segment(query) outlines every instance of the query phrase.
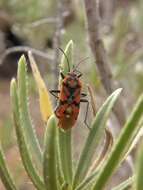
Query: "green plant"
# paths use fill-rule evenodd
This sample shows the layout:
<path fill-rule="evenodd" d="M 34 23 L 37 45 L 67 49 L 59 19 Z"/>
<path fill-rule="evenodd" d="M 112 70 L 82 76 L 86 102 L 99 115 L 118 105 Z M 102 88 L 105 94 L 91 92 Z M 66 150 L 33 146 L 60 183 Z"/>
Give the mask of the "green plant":
<path fill-rule="evenodd" d="M 72 130 L 64 131 L 57 127 L 57 120 L 53 113 L 48 92 L 33 59 L 32 55 L 29 53 L 31 63 L 33 72 L 38 88 L 41 114 L 46 126 L 44 141 L 44 149 L 43 151 L 39 145 L 38 140 L 34 131 L 34 127 L 31 121 L 28 105 L 27 84 L 28 81 L 26 67 L 26 61 L 23 55 L 18 64 L 18 74 L 17 81 L 12 79 L 10 87 L 12 108 L 13 120 L 15 128 L 19 150 L 24 167 L 35 188 L 39 190 L 82 190 L 87 189 L 96 190 L 100 190 L 104 189 L 109 179 L 124 159 L 125 160 L 130 148 L 132 145 L 142 126 L 140 122 L 143 112 L 143 95 L 141 95 L 134 108 L 130 116 L 125 124 L 119 137 L 110 152 L 109 151 L 104 156 L 104 157 L 92 171 L 91 169 L 93 157 L 96 152 L 97 148 L 103 137 L 106 130 L 107 122 L 118 97 L 121 93 L 121 89 L 118 89 L 111 94 L 100 108 L 94 117 L 90 127 L 92 129 L 88 131 L 88 135 L 78 161 L 74 168 L 73 161 L 73 153 L 74 147 L 72 147 Z M 5 160 L 2 149 L 0 149 L 0 177 L 7 190 L 14 190 L 18 189 L 15 184 L 12 175 L 11 175 Z M 143 161 L 143 152 L 141 149 L 139 156 L 139 165 L 134 175 L 126 181 L 113 189 L 116 190 L 124 190 L 133 185 L 136 187 L 136 190 L 140 190 L 141 178 L 143 171 L 140 169 Z M 72 59 L 73 43 L 71 40 L 66 48 L 65 52 L 71 60 Z M 66 75 L 67 72 L 67 63 L 63 55 L 62 59 L 61 68 Z M 44 174 L 40 174 L 38 167 L 42 168 Z M 71 67 L 73 66 L 70 60 Z"/>

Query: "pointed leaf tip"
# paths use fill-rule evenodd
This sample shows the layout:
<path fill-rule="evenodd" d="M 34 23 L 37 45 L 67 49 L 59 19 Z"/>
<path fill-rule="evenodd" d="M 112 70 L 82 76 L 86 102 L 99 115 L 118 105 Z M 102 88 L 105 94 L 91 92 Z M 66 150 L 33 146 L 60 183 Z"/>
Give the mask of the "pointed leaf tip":
<path fill-rule="evenodd" d="M 21 65 L 26 64 L 26 59 L 24 53 L 20 58 L 18 62 L 19 67 Z"/>
<path fill-rule="evenodd" d="M 10 85 L 10 95 L 12 98 L 13 95 L 14 90 L 15 92 L 16 86 L 16 82 L 15 78 L 12 78 Z"/>
<path fill-rule="evenodd" d="M 67 44 L 64 50 L 64 54 L 62 55 L 60 65 L 59 63 L 60 71 L 61 72 L 65 75 L 73 68 L 73 54 L 74 44 L 72 40 L 70 40 Z M 59 85 L 60 85 L 62 80 L 61 75 L 59 78 Z"/>
<path fill-rule="evenodd" d="M 123 88 L 119 88 L 117 89 L 112 93 L 115 94 L 113 93 L 120 94 L 122 92 Z"/>
<path fill-rule="evenodd" d="M 66 46 L 64 50 L 65 53 L 69 61 L 69 65 L 68 66 L 67 60 L 64 54 L 62 55 L 60 67 L 62 72 L 65 74 L 67 74 L 68 71 L 69 73 L 69 67 L 72 68 L 73 66 L 73 47 L 74 45 L 72 40 L 70 40 Z"/>
<path fill-rule="evenodd" d="M 11 80 L 11 86 L 16 85 L 16 80 L 17 79 L 13 78 Z"/>

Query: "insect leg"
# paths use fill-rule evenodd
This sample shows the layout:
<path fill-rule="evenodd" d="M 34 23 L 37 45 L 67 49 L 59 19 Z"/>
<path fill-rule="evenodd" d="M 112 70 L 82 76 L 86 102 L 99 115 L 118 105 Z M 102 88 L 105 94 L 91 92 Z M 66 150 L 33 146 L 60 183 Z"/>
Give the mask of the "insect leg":
<path fill-rule="evenodd" d="M 79 79 L 83 74 L 81 72 L 78 76 Z"/>
<path fill-rule="evenodd" d="M 57 95 L 59 92 L 60 94 L 60 90 L 51 90 L 49 91 L 54 97 L 59 98 Z"/>
<path fill-rule="evenodd" d="M 76 70 L 78 73 L 79 74 L 78 77 L 79 78 L 83 75 L 80 71 Z"/>
<path fill-rule="evenodd" d="M 90 128 L 87 122 L 87 118 L 89 109 L 89 101 L 86 99 L 81 99 L 80 102 L 86 103 L 87 107 L 86 105 L 86 110 L 84 122 L 88 129 L 90 130 Z"/>
<path fill-rule="evenodd" d="M 83 97 L 87 96 L 87 94 L 85 93 L 81 93 L 82 98 Z"/>
<path fill-rule="evenodd" d="M 66 78 L 65 77 L 65 75 L 61 72 L 60 74 L 62 79 Z"/>
<path fill-rule="evenodd" d="M 76 69 L 74 70 L 77 74 L 78 79 L 79 78 L 83 75 L 79 70 Z"/>

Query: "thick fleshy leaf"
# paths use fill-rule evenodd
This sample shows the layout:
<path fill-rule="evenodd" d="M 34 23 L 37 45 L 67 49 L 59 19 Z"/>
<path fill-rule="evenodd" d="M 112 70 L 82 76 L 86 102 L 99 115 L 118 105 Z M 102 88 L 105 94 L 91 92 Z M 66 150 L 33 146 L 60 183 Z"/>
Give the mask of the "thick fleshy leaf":
<path fill-rule="evenodd" d="M 80 186 L 77 186 L 75 190 L 85 190 L 89 188 L 87 187 L 90 187 L 93 181 L 95 181 L 96 178 L 98 173 L 98 170 L 97 170 L 91 174 L 82 181 L 79 185 Z"/>
<path fill-rule="evenodd" d="M 13 180 L 10 173 L 4 157 L 3 152 L 1 146 L 0 149 L 0 177 L 6 189 L 11 190 L 15 190 L 17 189 Z"/>
<path fill-rule="evenodd" d="M 65 182 L 70 185 L 72 184 L 72 169 L 73 171 L 72 164 L 72 159 L 71 142 L 71 130 L 64 131 L 59 128 L 58 131 L 58 136 L 59 150 L 60 162 L 61 166 L 60 167 L 62 170 Z"/>
<path fill-rule="evenodd" d="M 124 181 L 120 184 L 112 189 L 113 190 L 129 190 L 129 187 L 133 185 L 134 180 L 134 176 L 132 177 L 131 177 Z"/>
<path fill-rule="evenodd" d="M 44 155 L 43 166 L 43 170 L 45 185 L 47 190 L 58 190 L 57 179 L 57 143 L 57 132 L 56 134 L 57 128 L 55 116 L 51 116 L 48 121 L 47 124 L 45 136 L 44 149 Z"/>
<path fill-rule="evenodd" d="M 59 162 L 60 166 L 59 166 L 61 169 L 63 174 L 64 180 L 68 185 L 71 185 L 72 183 L 72 174 L 73 170 L 72 161 L 72 142 L 71 144 L 72 137 L 71 130 L 63 131 L 59 128 L 58 131 L 58 145 L 59 151 L 58 149 L 59 157 Z M 64 54 L 63 54 L 60 66 L 60 72 L 61 72 L 65 75 L 70 71 L 68 70 L 73 68 L 73 42 L 71 39 L 67 45 L 64 51 L 65 55 L 66 53 L 67 59 Z M 59 89 L 60 87 L 61 81 L 61 77 L 59 77 Z M 68 62 L 67 60 L 68 57 Z"/>
<path fill-rule="evenodd" d="M 17 90 L 16 81 L 13 79 L 11 82 L 11 90 L 10 88 L 11 97 L 12 109 L 14 124 L 15 128 L 17 137 L 17 140 L 21 157 L 23 162 L 23 164 L 27 173 L 31 179 L 33 183 L 38 190 L 44 190 L 44 184 L 42 180 L 36 170 L 34 166 L 31 158 L 32 154 L 30 156 L 30 151 L 28 147 L 28 142 L 27 144 L 25 138 L 24 133 L 24 127 L 21 121 L 19 107 L 18 97 Z"/>
<path fill-rule="evenodd" d="M 107 121 L 114 105 L 118 97 L 121 92 L 121 89 L 118 89 L 112 93 L 107 99 L 100 109 L 97 113 L 92 123 L 91 128 L 91 129 L 88 136 L 81 154 L 80 157 L 76 170 L 73 183 L 73 188 L 77 187 L 84 179 L 87 173 L 89 168 L 91 165 L 92 159 L 95 152 L 95 150 L 100 142 L 105 130 L 106 124 Z"/>
<path fill-rule="evenodd" d="M 20 117 L 23 128 L 23 130 L 25 137 L 26 140 L 29 145 L 30 150 L 34 153 L 35 158 L 39 163 L 42 162 L 42 155 L 40 146 L 35 132 L 35 128 L 34 127 L 30 116 L 28 104 L 29 104 L 28 99 L 28 90 L 27 86 L 28 82 L 27 77 L 27 73 L 26 60 L 24 56 L 22 56 L 19 61 L 18 64 L 18 88 L 17 88 L 19 108 L 20 113 Z"/>
<path fill-rule="evenodd" d="M 109 157 L 103 165 L 101 169 L 100 170 L 98 177 L 97 175 L 97 179 L 95 182 L 93 186 L 93 190 L 100 190 L 104 189 L 105 186 L 109 179 L 112 175 L 116 168 L 120 165 L 128 150 L 134 140 L 135 135 L 139 130 L 141 126 L 142 125 L 139 125 L 140 120 L 143 115 L 143 96 L 142 94 L 134 107 L 134 108 L 124 127 L 123 128 L 121 133 L 116 143 L 115 144 Z"/>
<path fill-rule="evenodd" d="M 33 164 L 31 157 L 31 152 L 29 149 L 28 145 L 29 145 L 26 141 L 24 133 L 24 126 L 22 122 L 21 123 L 20 114 L 18 98 L 18 96 L 16 82 L 14 79 L 11 82 L 11 101 L 12 107 L 13 119 L 16 132 L 17 140 L 21 157 L 22 159 L 23 164 L 28 175 L 35 186 L 38 190 L 43 190 L 45 189 L 44 184 L 42 180 L 36 170 Z"/>
<path fill-rule="evenodd" d="M 74 45 L 72 40 L 70 40 L 66 46 L 65 50 L 64 51 L 65 55 L 63 53 L 61 60 L 60 67 L 60 71 L 63 72 L 64 76 L 65 75 L 73 69 L 73 47 Z M 66 57 L 64 56 L 66 55 Z"/>
<path fill-rule="evenodd" d="M 53 114 L 53 110 L 52 105 L 50 98 L 49 93 L 43 80 L 41 76 L 35 61 L 33 56 L 31 52 L 28 53 L 28 54 L 32 70 L 33 74 L 33 75 L 35 79 L 39 94 L 39 99 L 40 107 L 42 118 L 45 121 L 43 122 L 47 122 L 48 118 Z"/>
<path fill-rule="evenodd" d="M 138 153 L 136 161 L 136 172 L 135 185 L 135 189 L 138 190 L 142 190 L 143 186 L 143 141 L 139 147 Z"/>

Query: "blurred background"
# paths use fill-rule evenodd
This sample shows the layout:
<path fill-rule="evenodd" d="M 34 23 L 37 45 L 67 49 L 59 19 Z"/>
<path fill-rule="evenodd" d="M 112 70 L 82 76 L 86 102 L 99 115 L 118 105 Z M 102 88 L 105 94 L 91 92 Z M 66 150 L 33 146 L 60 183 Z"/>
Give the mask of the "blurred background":
<path fill-rule="evenodd" d="M 60 47 L 64 48 L 68 41 L 72 39 L 74 43 L 74 59 L 75 65 L 83 58 L 89 57 L 89 59 L 82 63 L 78 68 L 83 74 L 82 80 L 84 85 L 83 89 L 86 91 L 86 84 L 90 84 L 93 88 L 96 99 L 97 109 L 105 98 L 103 89 L 93 56 L 89 47 L 84 5 L 82 0 L 64 0 L 60 1 L 52 0 L 27 0 L 23 1 L 17 0 L 0 0 L 0 141 L 5 152 L 6 158 L 13 174 L 16 182 L 21 190 L 26 189 L 34 189 L 25 173 L 20 160 L 18 149 L 16 143 L 15 132 L 13 128 L 11 117 L 11 112 L 9 92 L 10 79 L 16 75 L 17 69 L 17 61 L 22 54 L 26 54 L 27 50 L 32 49 L 36 59 L 39 68 L 46 82 L 49 89 L 55 89 L 58 79 L 56 74 L 61 54 L 55 48 Z M 138 96 L 143 90 L 143 10 L 143 0 L 100 0 L 99 4 L 101 23 L 101 31 L 104 43 L 111 65 L 110 65 L 113 75 L 113 80 L 118 81 L 120 87 L 123 87 L 123 99 L 125 106 L 126 114 L 129 114 L 132 107 Z M 40 117 L 37 93 L 35 83 L 30 73 L 29 68 L 29 81 L 30 107 L 32 117 L 36 126 L 37 134 L 42 145 L 42 141 L 44 130 L 42 121 Z M 77 125 L 79 126 L 74 129 L 75 142 L 79 142 L 75 149 L 75 157 L 79 152 L 87 132 L 87 130 L 83 123 L 82 115 L 85 113 L 81 113 Z M 124 178 L 128 175 L 123 172 L 118 179 Z M 0 190 L 4 189 L 0 181 Z M 81 126 L 83 132 L 81 132 Z"/>

